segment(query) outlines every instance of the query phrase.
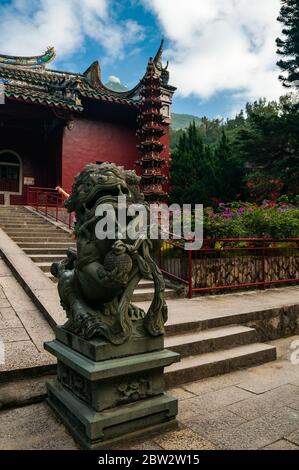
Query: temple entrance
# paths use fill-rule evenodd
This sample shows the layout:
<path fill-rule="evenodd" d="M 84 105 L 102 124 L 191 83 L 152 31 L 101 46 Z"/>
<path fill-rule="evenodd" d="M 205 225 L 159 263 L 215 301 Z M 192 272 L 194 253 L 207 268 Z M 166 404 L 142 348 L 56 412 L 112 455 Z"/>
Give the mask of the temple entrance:
<path fill-rule="evenodd" d="M 4 201 L 5 205 L 10 204 L 10 195 L 21 195 L 21 179 L 22 167 L 21 160 L 19 156 L 16 152 L 9 150 L 5 150 L 0 152 L 0 194 L 4 194 Z"/>
<path fill-rule="evenodd" d="M 29 187 L 54 188 L 61 183 L 61 167 L 62 139 L 64 128 L 64 121 L 56 117 L 51 110 L 18 103 L 9 103 L 4 106 L 0 106 L 0 205 L 26 205 Z"/>

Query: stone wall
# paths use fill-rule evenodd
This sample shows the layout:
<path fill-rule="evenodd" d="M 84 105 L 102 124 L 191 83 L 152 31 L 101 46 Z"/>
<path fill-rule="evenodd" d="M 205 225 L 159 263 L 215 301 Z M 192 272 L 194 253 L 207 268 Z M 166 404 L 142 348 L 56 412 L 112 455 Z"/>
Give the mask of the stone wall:
<path fill-rule="evenodd" d="M 266 281 L 267 282 L 279 280 L 286 280 L 299 279 L 299 256 L 292 256 L 282 255 L 280 256 L 266 256 L 264 260 L 259 256 L 221 257 L 205 258 L 193 260 L 193 267 L 192 271 L 193 281 L 193 287 L 200 288 L 226 286 L 255 283 Z"/>

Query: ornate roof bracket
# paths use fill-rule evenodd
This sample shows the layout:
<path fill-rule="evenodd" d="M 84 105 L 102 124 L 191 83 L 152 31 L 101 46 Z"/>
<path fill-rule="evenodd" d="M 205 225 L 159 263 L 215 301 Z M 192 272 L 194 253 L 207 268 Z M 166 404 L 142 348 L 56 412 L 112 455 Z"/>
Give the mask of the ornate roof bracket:
<path fill-rule="evenodd" d="M 58 121 L 63 121 L 63 125 L 69 129 L 70 131 L 74 129 L 74 127 L 75 123 L 73 114 L 69 111 L 65 110 L 59 110 L 53 109 L 53 113 L 55 117 L 56 117 Z"/>

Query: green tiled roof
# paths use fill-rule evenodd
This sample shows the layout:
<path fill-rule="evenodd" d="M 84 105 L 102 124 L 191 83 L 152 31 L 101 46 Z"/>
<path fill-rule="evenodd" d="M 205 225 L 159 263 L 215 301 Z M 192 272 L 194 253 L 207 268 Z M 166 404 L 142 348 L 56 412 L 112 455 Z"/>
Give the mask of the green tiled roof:
<path fill-rule="evenodd" d="M 101 101 L 107 101 L 132 106 L 136 105 L 136 101 L 129 97 L 127 93 L 119 93 L 109 90 L 104 87 L 93 87 L 89 82 L 86 76 L 79 74 L 73 74 L 64 72 L 42 69 L 26 69 L 19 66 L 11 66 L 0 64 L 0 79 L 4 84 L 4 90 L 6 98 L 20 101 L 36 103 L 36 104 L 58 108 L 68 109 L 72 111 L 81 112 L 84 108 L 82 102 L 82 98 L 86 98 Z"/>
<path fill-rule="evenodd" d="M 54 94 L 46 93 L 42 91 L 24 87 L 23 86 L 9 85 L 9 84 L 5 86 L 5 94 L 6 98 L 9 98 L 20 101 L 19 100 L 30 103 L 33 103 L 46 106 L 52 106 L 58 108 L 81 112 L 83 109 L 82 105 L 76 104 L 76 102 L 69 99 L 64 99 L 61 97 L 55 96 Z"/>

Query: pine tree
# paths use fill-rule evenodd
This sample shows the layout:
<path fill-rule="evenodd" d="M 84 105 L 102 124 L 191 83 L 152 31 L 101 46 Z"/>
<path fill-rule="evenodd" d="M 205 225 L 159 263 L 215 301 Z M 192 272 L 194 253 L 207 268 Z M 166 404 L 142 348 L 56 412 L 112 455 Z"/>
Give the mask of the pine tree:
<path fill-rule="evenodd" d="M 278 38 L 276 41 L 278 49 L 277 53 L 284 57 L 276 63 L 285 74 L 279 77 L 285 87 L 299 86 L 299 0 L 281 0 L 282 4 L 280 15 L 277 20 L 284 25 L 282 32 L 285 39 Z"/>
<path fill-rule="evenodd" d="M 175 202 L 181 204 L 199 204 L 210 205 L 214 197 L 217 185 L 217 176 L 219 172 L 214 154 L 209 146 L 204 144 L 201 135 L 199 128 L 193 122 L 186 131 L 181 135 L 176 150 L 172 153 L 171 176 L 171 202 Z"/>
<path fill-rule="evenodd" d="M 272 195 L 276 194 L 278 196 L 282 194 L 297 195 L 299 190 L 299 112 L 293 104 L 291 96 L 281 97 L 279 103 L 273 102 L 267 103 L 264 99 L 247 106 L 248 115 L 245 126 L 238 131 L 234 144 L 235 150 L 240 159 L 247 163 L 247 179 L 253 199 L 258 200 L 268 199 Z"/>
<path fill-rule="evenodd" d="M 229 140 L 223 128 L 221 139 L 215 149 L 215 158 L 218 163 L 219 173 L 216 194 L 221 201 L 226 202 L 231 202 L 240 199 L 244 192 L 244 172 L 245 174 L 244 162 L 236 157 L 233 152 L 232 145 Z"/>

